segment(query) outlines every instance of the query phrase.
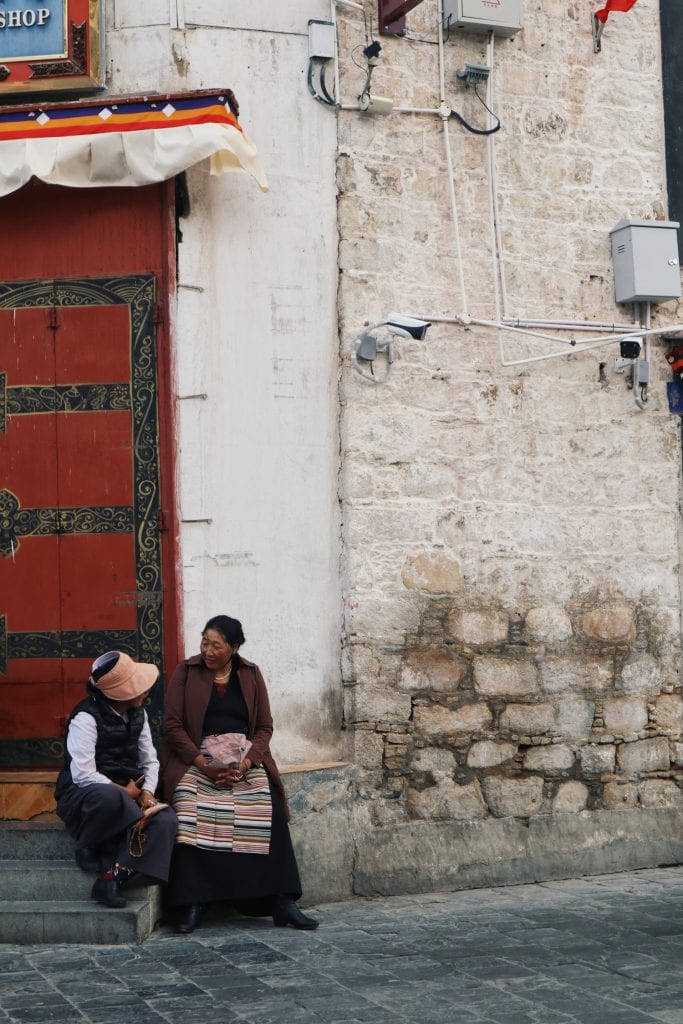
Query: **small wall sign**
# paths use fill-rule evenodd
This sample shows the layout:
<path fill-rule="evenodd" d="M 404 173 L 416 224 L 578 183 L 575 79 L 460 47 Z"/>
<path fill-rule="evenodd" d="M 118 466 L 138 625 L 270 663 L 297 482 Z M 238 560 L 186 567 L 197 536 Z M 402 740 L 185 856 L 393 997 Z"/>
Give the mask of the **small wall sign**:
<path fill-rule="evenodd" d="M 0 0 L 0 104 L 8 94 L 22 95 L 40 93 L 88 92 L 104 87 L 102 14 L 103 0 Z"/>

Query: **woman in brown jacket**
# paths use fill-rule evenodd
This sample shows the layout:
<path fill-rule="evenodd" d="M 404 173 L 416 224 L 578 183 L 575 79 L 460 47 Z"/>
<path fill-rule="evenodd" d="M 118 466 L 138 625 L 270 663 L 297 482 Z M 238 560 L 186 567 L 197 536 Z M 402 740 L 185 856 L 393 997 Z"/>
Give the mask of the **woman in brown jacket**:
<path fill-rule="evenodd" d="M 221 614 L 209 620 L 203 630 L 199 654 L 180 663 L 170 679 L 165 698 L 165 729 L 162 783 L 164 796 L 175 808 L 179 824 L 169 883 L 170 902 L 181 909 L 177 929 L 186 934 L 199 926 L 204 904 L 225 900 L 244 913 L 271 913 L 275 926 L 316 929 L 318 922 L 301 913 L 295 902 L 301 895 L 299 874 L 287 824 L 288 810 L 282 782 L 269 748 L 273 727 L 266 684 L 257 666 L 238 655 L 244 638 L 240 621 Z"/>

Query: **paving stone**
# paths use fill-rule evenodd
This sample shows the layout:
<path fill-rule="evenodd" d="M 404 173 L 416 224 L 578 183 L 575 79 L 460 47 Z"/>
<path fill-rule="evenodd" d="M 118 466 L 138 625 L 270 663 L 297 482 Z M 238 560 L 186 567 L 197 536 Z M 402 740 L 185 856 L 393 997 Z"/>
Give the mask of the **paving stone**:
<path fill-rule="evenodd" d="M 683 1024 L 683 887 L 683 868 L 671 868 L 495 889 L 352 901 L 316 909 L 322 923 L 318 932 L 302 933 L 273 929 L 269 922 L 211 916 L 192 937 L 177 936 L 165 925 L 144 945 L 0 946 L 0 1024 L 121 1024 L 122 1020 L 164 1024 L 350 1024 L 578 1024 Z"/>

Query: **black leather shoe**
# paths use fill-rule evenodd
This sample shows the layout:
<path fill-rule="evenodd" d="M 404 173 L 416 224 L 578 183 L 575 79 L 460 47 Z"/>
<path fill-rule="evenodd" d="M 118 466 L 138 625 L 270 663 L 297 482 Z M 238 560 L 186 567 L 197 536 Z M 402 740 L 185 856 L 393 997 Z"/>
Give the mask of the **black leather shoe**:
<path fill-rule="evenodd" d="M 200 904 L 191 904 L 183 908 L 183 911 L 176 925 L 176 932 L 185 934 L 193 932 L 200 925 L 202 916 L 203 906 Z"/>
<path fill-rule="evenodd" d="M 319 927 L 319 922 L 316 920 L 303 914 L 296 904 L 292 899 L 286 897 L 278 896 L 276 902 L 273 914 L 273 922 L 276 927 L 285 927 L 289 925 L 298 930 L 313 930 Z"/>
<path fill-rule="evenodd" d="M 119 894 L 117 882 L 113 879 L 98 878 L 95 882 L 92 889 L 91 894 L 92 899 L 109 907 L 114 908 L 121 908 L 126 906 L 126 899 Z"/>
<path fill-rule="evenodd" d="M 75 848 L 75 859 L 78 866 L 85 872 L 99 874 L 101 869 L 99 857 L 96 850 L 90 847 Z"/>

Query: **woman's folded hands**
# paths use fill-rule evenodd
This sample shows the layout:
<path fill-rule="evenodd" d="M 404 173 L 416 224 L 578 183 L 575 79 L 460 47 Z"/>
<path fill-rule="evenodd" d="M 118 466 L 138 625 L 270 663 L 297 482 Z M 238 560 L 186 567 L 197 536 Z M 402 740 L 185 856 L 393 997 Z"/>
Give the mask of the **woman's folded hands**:
<path fill-rule="evenodd" d="M 251 761 L 247 758 L 240 762 L 233 762 L 227 765 L 217 760 L 209 760 L 202 757 L 195 762 L 197 768 L 220 788 L 230 788 L 244 781 L 248 769 L 252 766 Z"/>

